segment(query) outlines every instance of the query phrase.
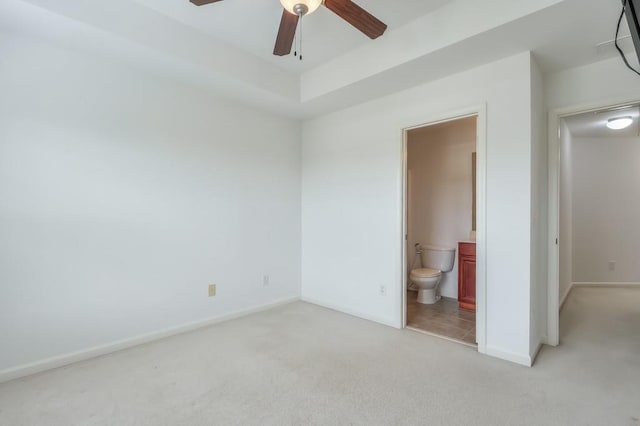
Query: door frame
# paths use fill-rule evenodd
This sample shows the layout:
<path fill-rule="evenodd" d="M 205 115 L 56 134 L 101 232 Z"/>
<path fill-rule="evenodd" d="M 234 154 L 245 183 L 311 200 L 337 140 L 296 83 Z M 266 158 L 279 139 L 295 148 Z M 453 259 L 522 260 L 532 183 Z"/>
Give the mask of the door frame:
<path fill-rule="evenodd" d="M 400 324 L 406 329 L 407 315 L 407 288 L 408 256 L 406 244 L 407 225 L 408 183 L 407 138 L 410 130 L 473 116 L 477 116 L 476 139 L 476 170 L 477 174 L 476 187 L 476 335 L 479 353 L 486 353 L 487 331 L 487 282 L 486 277 L 487 269 L 486 242 L 487 244 L 486 221 L 487 142 L 487 109 L 486 104 L 480 104 L 442 113 L 436 113 L 418 118 L 402 126 L 402 166 L 401 235 L 400 239 L 402 248 L 401 265 L 402 276 L 401 315 Z"/>
<path fill-rule="evenodd" d="M 559 317 L 560 307 L 559 283 L 560 265 L 559 256 L 562 243 L 559 238 L 560 234 L 560 182 L 559 178 L 561 163 L 560 138 L 560 120 L 575 115 L 640 103 L 638 97 L 632 98 L 619 98 L 611 100 L 596 101 L 562 108 L 553 109 L 548 112 L 548 237 L 547 248 L 548 254 L 547 329 L 547 337 L 545 343 L 552 346 L 557 346 L 560 342 L 560 330 Z"/>

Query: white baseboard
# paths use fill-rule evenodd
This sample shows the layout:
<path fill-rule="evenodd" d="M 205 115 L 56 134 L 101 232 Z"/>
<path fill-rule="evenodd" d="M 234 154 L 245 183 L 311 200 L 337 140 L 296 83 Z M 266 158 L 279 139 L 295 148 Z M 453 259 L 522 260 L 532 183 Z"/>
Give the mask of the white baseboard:
<path fill-rule="evenodd" d="M 547 339 L 545 335 L 538 343 L 536 347 L 530 356 L 531 363 L 531 367 L 533 365 L 543 345 Z"/>
<path fill-rule="evenodd" d="M 193 322 L 170 328 L 94 347 L 84 350 L 55 357 L 0 371 L 0 383 L 68 365 L 77 362 L 86 360 L 118 351 L 190 331 L 271 309 L 300 300 L 299 296 L 279 300 L 265 305 L 261 305 L 231 313 Z"/>
<path fill-rule="evenodd" d="M 640 287 L 640 282 L 574 282 L 571 286 L 580 287 L 598 287 L 603 288 L 610 287 L 617 288 L 627 288 Z"/>
<path fill-rule="evenodd" d="M 562 296 L 560 300 L 559 311 L 561 311 L 567 299 L 575 284 L 576 283 L 571 283 L 566 291 Z"/>
<path fill-rule="evenodd" d="M 533 360 L 531 356 L 527 354 L 519 354 L 507 351 L 487 345 L 485 354 L 493 357 L 498 358 L 528 367 L 531 367 L 533 363 Z"/>
<path fill-rule="evenodd" d="M 305 297 L 301 297 L 302 301 L 326 308 L 352 316 L 374 322 L 394 328 L 401 329 L 403 326 L 393 321 L 373 316 L 331 304 L 316 300 L 312 298 Z"/>

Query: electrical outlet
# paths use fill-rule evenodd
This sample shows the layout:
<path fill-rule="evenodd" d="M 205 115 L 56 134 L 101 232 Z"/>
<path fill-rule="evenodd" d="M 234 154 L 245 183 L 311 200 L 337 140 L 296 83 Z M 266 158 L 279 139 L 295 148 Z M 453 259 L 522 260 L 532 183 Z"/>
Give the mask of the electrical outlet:
<path fill-rule="evenodd" d="M 264 287 L 269 286 L 270 283 L 270 279 L 269 275 L 264 275 L 263 278 L 263 285 Z"/>
<path fill-rule="evenodd" d="M 216 296 L 216 284 L 212 284 L 208 286 L 208 295 L 209 297 L 213 297 Z"/>
<path fill-rule="evenodd" d="M 614 271 L 616 267 L 616 261 L 609 261 L 609 271 Z"/>
<path fill-rule="evenodd" d="M 383 296 L 386 295 L 386 286 L 382 285 L 381 285 L 379 289 L 380 296 L 381 295 Z"/>

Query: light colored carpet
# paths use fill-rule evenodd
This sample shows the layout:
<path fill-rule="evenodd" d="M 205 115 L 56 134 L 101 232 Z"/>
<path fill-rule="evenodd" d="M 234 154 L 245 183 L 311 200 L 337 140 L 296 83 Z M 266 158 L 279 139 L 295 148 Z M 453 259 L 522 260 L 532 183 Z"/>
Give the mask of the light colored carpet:
<path fill-rule="evenodd" d="M 533 370 L 481 355 L 468 347 L 407 330 L 399 331 L 308 304 L 298 303 L 0 385 L 0 425 L 307 425 L 312 424 L 411 425 L 639 425 L 640 411 L 640 289 L 580 289 L 574 290 L 562 314 L 563 346 L 543 349 Z"/>

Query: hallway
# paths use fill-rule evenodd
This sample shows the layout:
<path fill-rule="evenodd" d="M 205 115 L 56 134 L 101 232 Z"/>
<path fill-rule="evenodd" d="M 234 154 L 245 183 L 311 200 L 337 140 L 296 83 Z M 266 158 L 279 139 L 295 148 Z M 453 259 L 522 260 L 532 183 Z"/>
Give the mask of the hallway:
<path fill-rule="evenodd" d="M 553 348 L 544 346 L 533 368 L 543 371 L 551 377 L 564 377 L 578 393 L 574 395 L 576 400 L 576 410 L 594 409 L 620 413 L 618 420 L 608 424 L 640 424 L 640 288 L 574 287 L 569 296 L 560 314 L 560 346 Z M 626 423 L 617 423 L 626 416 L 622 413 L 632 413 Z M 593 424 L 599 424 L 607 418 L 603 417 L 598 420 L 593 417 Z"/>

